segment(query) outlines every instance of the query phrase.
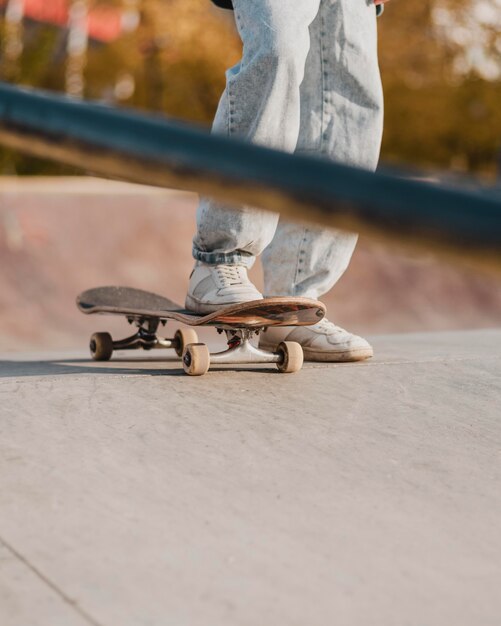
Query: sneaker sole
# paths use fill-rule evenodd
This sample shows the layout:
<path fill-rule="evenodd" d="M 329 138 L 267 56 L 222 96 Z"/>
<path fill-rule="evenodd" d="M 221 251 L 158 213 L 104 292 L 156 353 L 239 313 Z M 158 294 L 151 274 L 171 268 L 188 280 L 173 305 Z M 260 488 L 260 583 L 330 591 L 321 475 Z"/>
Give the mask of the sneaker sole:
<path fill-rule="evenodd" d="M 304 361 L 315 362 L 354 362 L 366 360 L 372 358 L 374 354 L 372 349 L 365 348 L 361 348 L 357 350 L 341 351 L 318 351 L 312 350 L 303 346 Z M 274 352 L 277 347 L 276 345 L 261 343 L 260 341 L 259 348 L 261 349 Z"/>
<path fill-rule="evenodd" d="M 245 300 L 240 300 L 232 302 L 218 303 L 220 304 L 203 303 L 199 301 L 191 296 L 187 296 L 185 303 L 185 308 L 190 311 L 199 314 L 207 314 L 219 311 L 223 308 L 226 307 L 238 304 L 242 304 L 246 302 Z M 254 298 L 248 302 L 256 300 L 260 298 Z"/>

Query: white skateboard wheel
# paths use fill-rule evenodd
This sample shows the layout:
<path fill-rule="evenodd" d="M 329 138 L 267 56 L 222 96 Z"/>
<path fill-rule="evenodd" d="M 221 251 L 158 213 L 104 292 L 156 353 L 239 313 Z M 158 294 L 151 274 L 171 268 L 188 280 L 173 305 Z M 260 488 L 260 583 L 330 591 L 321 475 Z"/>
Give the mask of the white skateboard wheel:
<path fill-rule="evenodd" d="M 186 374 L 193 376 L 200 376 L 205 374 L 209 370 L 210 364 L 210 353 L 208 347 L 202 343 L 197 343 L 193 344 L 186 345 L 183 355 L 183 368 Z"/>
<path fill-rule="evenodd" d="M 175 350 L 178 356 L 181 357 L 184 355 L 185 347 L 191 344 L 199 344 L 198 336 L 195 330 L 190 328 L 183 328 L 177 330 L 174 337 L 175 346 Z"/>
<path fill-rule="evenodd" d="M 301 345 L 296 342 L 285 341 L 280 343 L 277 349 L 277 353 L 281 356 L 281 360 L 277 364 L 278 370 L 282 373 L 294 373 L 299 371 L 302 367 L 304 359 L 303 351 Z"/>
<path fill-rule="evenodd" d="M 89 345 L 92 358 L 96 361 L 109 361 L 113 353 L 113 341 L 111 335 L 105 332 L 100 332 L 92 334 Z"/>

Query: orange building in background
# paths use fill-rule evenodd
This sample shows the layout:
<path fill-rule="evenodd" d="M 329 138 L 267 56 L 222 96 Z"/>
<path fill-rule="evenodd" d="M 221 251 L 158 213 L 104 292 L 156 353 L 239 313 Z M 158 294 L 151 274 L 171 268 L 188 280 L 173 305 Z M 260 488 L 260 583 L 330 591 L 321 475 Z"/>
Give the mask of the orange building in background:
<path fill-rule="evenodd" d="M 124 11 L 115 7 L 97 7 L 89 10 L 87 24 L 88 36 L 92 39 L 102 42 L 107 43 L 114 41 L 121 35 L 124 30 Z M 23 13 L 26 18 L 63 27 L 67 25 L 69 17 L 69 0 L 23 0 Z M 0 0 L 0 7 L 5 7 L 9 4 L 9 0 Z"/>

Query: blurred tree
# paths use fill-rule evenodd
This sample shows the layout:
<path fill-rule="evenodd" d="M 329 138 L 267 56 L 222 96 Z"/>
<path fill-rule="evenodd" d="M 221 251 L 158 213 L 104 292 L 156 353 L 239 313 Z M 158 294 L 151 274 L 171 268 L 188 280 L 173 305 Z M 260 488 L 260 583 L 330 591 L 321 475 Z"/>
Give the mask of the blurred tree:
<path fill-rule="evenodd" d="M 482 0 L 421 0 L 390 5 L 380 21 L 381 64 L 385 89 L 386 121 L 382 155 L 384 160 L 407 163 L 427 168 L 446 168 L 460 172 L 469 171 L 490 175 L 494 174 L 497 158 L 501 144 L 501 69 L 500 59 L 501 41 L 499 25 L 495 20 L 482 23 L 482 29 L 473 17 Z M 483 50 L 485 60 L 476 52 L 477 63 L 465 63 L 464 59 L 472 58 L 473 48 Z M 498 74 L 492 71 L 492 63 L 497 64 Z"/>
<path fill-rule="evenodd" d="M 135 0 L 141 12 L 139 28 L 131 29 L 115 41 L 106 45 L 91 40 L 86 56 L 84 97 L 157 111 L 192 121 L 209 124 L 224 86 L 226 67 L 234 63 L 239 56 L 240 44 L 229 15 L 217 10 L 206 0 Z M 24 25 L 24 50 L 16 66 L 2 67 L 2 80 L 60 91 L 65 91 L 65 70 L 67 63 L 67 30 L 27 20 Z M 68 168 L 15 154 L 8 150 L 0 150 L 0 172 L 21 174 L 69 172 Z M 114 6 L 128 11 L 134 0 L 88 0 L 89 8 Z M 1 38 L 5 42 L 5 19 L 2 25 Z"/>
<path fill-rule="evenodd" d="M 134 83 L 134 91 L 124 101 L 137 107 L 160 111 L 189 120 L 208 124 L 212 118 L 220 95 L 224 87 L 225 69 L 238 60 L 240 45 L 231 21 L 225 19 L 204 0 L 141 0 L 141 21 L 138 30 L 124 37 L 108 47 L 95 47 L 90 50 L 87 68 L 88 82 L 87 96 L 109 100 L 118 99 L 114 81 L 127 75 L 131 76 Z"/>

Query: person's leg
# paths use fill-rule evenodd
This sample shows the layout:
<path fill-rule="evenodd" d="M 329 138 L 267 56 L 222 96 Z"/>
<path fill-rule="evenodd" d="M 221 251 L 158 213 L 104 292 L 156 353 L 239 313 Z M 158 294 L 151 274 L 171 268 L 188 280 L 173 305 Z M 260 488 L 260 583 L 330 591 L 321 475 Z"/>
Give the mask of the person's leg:
<path fill-rule="evenodd" d="M 364 0 L 322 0 L 318 15 L 310 27 L 311 47 L 307 61 L 305 77 L 301 87 L 301 124 L 297 152 L 320 155 L 347 164 L 374 170 L 378 161 L 382 134 L 383 112 L 383 99 L 377 55 L 376 9 Z M 357 234 L 299 225 L 280 221 L 273 240 L 263 253 L 265 284 L 264 295 L 287 295 L 317 298 L 329 291 L 342 275 L 348 266 L 357 241 Z"/>
<path fill-rule="evenodd" d="M 301 91 L 301 126 L 297 152 L 316 154 L 351 165 L 374 170 L 378 161 L 382 134 L 383 108 L 382 91 L 377 57 L 376 13 L 373 5 L 368 6 L 365 0 L 323 0 L 318 14 L 310 28 L 311 46 Z M 342 275 L 348 266 L 357 241 L 357 234 L 300 225 L 280 221 L 273 240 L 263 253 L 265 284 L 265 295 L 287 295 L 317 298 L 329 291 Z M 315 327 L 288 329 L 270 329 L 261 337 L 260 346 L 270 349 L 284 339 L 299 341 L 303 346 L 306 359 L 330 361 L 357 360 L 372 356 L 372 349 L 366 341 L 324 320 Z"/>
<path fill-rule="evenodd" d="M 227 84 L 218 108 L 212 132 L 249 139 L 253 142 L 291 152 L 296 149 L 300 126 L 300 88 L 310 45 L 308 27 L 318 12 L 320 0 L 234 0 L 235 19 L 243 44 L 243 60 L 227 72 Z M 243 261 L 249 265 L 271 240 L 275 231 L 278 215 L 245 207 L 227 207 L 213 200 L 203 198 L 200 204 L 197 217 L 197 231 L 194 241 L 194 258 L 209 263 L 234 263 Z"/>
<path fill-rule="evenodd" d="M 235 17 L 239 33 L 243 42 L 243 54 L 241 62 L 227 72 L 227 85 L 220 102 L 213 127 L 213 132 L 244 138 L 250 141 L 290 152 L 296 149 L 300 125 L 300 88 L 310 45 L 309 26 L 318 12 L 321 0 L 234 0 Z M 197 214 L 197 230 L 193 243 L 193 256 L 198 262 L 192 275 L 187 298 L 187 307 L 200 311 L 208 311 L 231 301 L 252 299 L 261 295 L 245 281 L 245 271 L 273 238 L 278 220 L 278 215 L 248 207 L 229 207 L 205 197 L 200 203 Z M 232 266 L 244 267 L 235 276 L 217 275 L 213 270 L 213 266 Z M 231 284 L 243 280 L 243 286 L 237 288 Z"/>

